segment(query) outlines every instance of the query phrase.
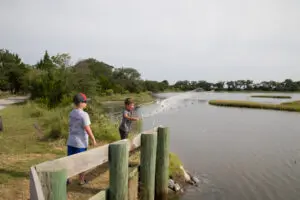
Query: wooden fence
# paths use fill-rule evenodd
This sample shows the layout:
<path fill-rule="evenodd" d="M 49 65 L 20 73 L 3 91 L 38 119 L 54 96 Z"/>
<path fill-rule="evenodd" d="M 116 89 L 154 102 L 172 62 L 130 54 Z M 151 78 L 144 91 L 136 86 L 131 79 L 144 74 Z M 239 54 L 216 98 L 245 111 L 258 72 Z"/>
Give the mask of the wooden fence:
<path fill-rule="evenodd" d="M 146 200 L 163 199 L 167 199 L 168 188 L 169 148 L 169 132 L 167 127 L 160 127 L 138 134 L 133 140 L 122 140 L 83 152 L 78 154 L 44 162 L 30 168 L 30 200 L 67 200 L 67 188 L 66 183 L 67 179 L 74 176 L 108 162 L 109 164 L 109 188 L 99 192 L 88 200 L 128 200 L 136 199 L 139 191 L 139 199 Z M 140 166 L 130 170 L 128 166 L 129 152 L 140 147 Z M 136 180 L 135 184 L 130 180 Z"/>

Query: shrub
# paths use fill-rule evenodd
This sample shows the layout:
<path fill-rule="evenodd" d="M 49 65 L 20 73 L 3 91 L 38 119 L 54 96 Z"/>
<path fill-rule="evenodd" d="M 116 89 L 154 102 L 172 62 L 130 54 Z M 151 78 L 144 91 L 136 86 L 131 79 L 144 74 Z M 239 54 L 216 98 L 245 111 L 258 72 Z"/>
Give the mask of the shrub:
<path fill-rule="evenodd" d="M 54 139 L 58 139 L 63 137 L 62 130 L 62 128 L 60 122 L 53 122 L 51 126 L 49 134 L 49 138 Z"/>
<path fill-rule="evenodd" d="M 112 96 L 114 93 L 115 92 L 111 89 L 109 89 L 105 91 L 105 94 L 109 96 Z"/>

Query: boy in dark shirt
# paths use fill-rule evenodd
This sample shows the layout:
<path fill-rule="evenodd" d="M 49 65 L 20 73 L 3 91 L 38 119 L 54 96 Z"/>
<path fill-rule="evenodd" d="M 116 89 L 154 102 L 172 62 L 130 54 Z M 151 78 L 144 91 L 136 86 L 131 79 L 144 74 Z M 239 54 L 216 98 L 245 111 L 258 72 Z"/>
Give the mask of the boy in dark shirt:
<path fill-rule="evenodd" d="M 133 117 L 134 103 L 131 98 L 126 98 L 124 102 L 125 106 L 125 108 L 122 115 L 122 119 L 121 123 L 119 127 L 119 131 L 121 139 L 127 139 L 128 137 L 129 131 L 130 133 L 132 121 L 137 121 L 140 119 L 136 117 Z"/>

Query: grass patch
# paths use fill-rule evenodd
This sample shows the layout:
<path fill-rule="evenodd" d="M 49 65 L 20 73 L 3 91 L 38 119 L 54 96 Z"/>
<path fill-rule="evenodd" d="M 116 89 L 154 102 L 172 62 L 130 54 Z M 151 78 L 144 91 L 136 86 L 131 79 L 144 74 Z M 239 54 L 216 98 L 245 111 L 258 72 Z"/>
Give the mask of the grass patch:
<path fill-rule="evenodd" d="M 20 181 L 29 179 L 29 167 L 45 161 L 55 159 L 66 155 L 66 140 L 68 136 L 68 129 L 69 113 L 73 108 L 71 100 L 66 99 L 56 108 L 50 110 L 39 101 L 29 101 L 25 103 L 11 105 L 0 111 L 3 123 L 3 131 L 0 135 L 0 187 L 6 188 L 8 191 L 12 191 L 14 183 Z M 88 105 L 87 111 L 91 118 L 93 132 L 99 145 L 112 142 L 120 139 L 118 131 L 118 122 L 112 123 L 105 112 L 103 101 L 121 101 L 123 106 L 123 100 L 127 97 L 132 97 L 136 102 L 141 103 L 152 101 L 153 99 L 147 92 L 140 94 L 114 95 L 106 97 L 92 97 L 92 101 Z M 27 187 L 19 189 L 26 191 L 29 189 Z M 137 123 L 136 127 L 140 127 Z"/>
<path fill-rule="evenodd" d="M 300 106 L 300 101 L 298 100 L 299 101 L 295 101 L 285 102 L 281 103 L 281 105 L 285 105 L 294 106 Z"/>
<path fill-rule="evenodd" d="M 291 99 L 292 97 L 291 96 L 279 95 L 253 95 L 250 97 L 257 98 L 270 98 L 285 99 Z"/>
<path fill-rule="evenodd" d="M 183 165 L 181 161 L 177 155 L 173 153 L 170 153 L 169 156 L 169 176 L 172 176 L 174 180 L 176 180 L 178 182 L 184 182 L 184 176 L 183 172 L 180 168 L 180 166 L 184 166 Z"/>
<path fill-rule="evenodd" d="M 287 102 L 279 104 L 273 104 L 263 103 L 248 101 L 228 100 L 210 100 L 209 103 L 210 105 L 223 106 L 227 107 L 231 107 L 248 108 L 261 109 L 278 110 L 283 111 L 300 112 L 300 101 Z"/>
<path fill-rule="evenodd" d="M 9 97 L 16 96 L 14 95 L 9 92 L 0 91 L 0 99 L 4 99 Z"/>
<path fill-rule="evenodd" d="M 145 93 L 133 94 L 116 94 L 109 96 L 98 97 L 91 99 L 98 102 L 107 103 L 111 103 L 111 101 L 116 102 L 118 102 L 122 104 L 122 106 L 125 99 L 125 98 L 129 98 L 129 97 L 133 99 L 136 105 L 137 105 L 153 101 L 154 99 L 149 92 L 143 92 Z"/>
<path fill-rule="evenodd" d="M 71 100 L 67 98 L 56 108 L 51 110 L 44 106 L 41 101 L 28 101 L 25 103 L 11 105 L 0 111 L 0 115 L 2 118 L 4 131 L 0 135 L 0 195 L 5 199 L 20 199 L 16 194 L 16 186 L 18 185 L 17 193 L 24 195 L 24 199 L 28 199 L 29 170 L 31 166 L 38 164 L 47 160 L 51 160 L 66 156 L 66 140 L 68 136 L 68 129 L 69 113 L 73 108 Z M 112 142 L 120 139 L 118 131 L 118 122 L 111 122 L 105 111 L 105 102 L 109 101 L 118 102 L 123 106 L 123 100 L 128 97 L 132 97 L 138 104 L 152 101 L 153 99 L 151 95 L 147 93 L 138 94 L 116 95 L 101 97 L 91 97 L 92 101 L 88 105 L 87 111 L 91 118 L 93 132 L 99 145 Z M 143 124 L 133 124 L 137 129 Z M 131 138 L 134 135 L 130 134 Z"/>

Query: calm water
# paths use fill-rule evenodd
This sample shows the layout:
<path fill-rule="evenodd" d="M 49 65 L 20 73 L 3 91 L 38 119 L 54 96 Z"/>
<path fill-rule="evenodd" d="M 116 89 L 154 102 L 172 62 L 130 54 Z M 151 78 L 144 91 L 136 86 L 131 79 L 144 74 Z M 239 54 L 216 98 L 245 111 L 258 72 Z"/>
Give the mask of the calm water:
<path fill-rule="evenodd" d="M 254 99 L 248 97 L 252 94 L 204 93 L 191 93 L 182 95 L 174 94 L 162 94 L 162 96 L 171 98 L 155 105 L 143 107 L 140 111 L 143 116 L 147 116 L 144 120 L 145 129 L 162 124 L 170 128 L 171 136 L 171 150 L 179 155 L 184 164 L 185 168 L 200 177 L 201 183 L 198 188 L 189 187 L 184 195 L 179 198 L 185 200 L 197 199 L 206 200 L 228 199 L 233 200 L 300 200 L 300 114 L 296 113 L 276 111 L 217 107 L 208 105 L 207 100 L 212 99 L 231 99 L 252 100 L 273 103 L 277 103 L 288 100 Z M 300 98 L 300 94 L 291 94 L 295 100 Z"/>

